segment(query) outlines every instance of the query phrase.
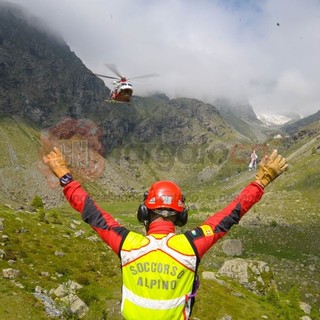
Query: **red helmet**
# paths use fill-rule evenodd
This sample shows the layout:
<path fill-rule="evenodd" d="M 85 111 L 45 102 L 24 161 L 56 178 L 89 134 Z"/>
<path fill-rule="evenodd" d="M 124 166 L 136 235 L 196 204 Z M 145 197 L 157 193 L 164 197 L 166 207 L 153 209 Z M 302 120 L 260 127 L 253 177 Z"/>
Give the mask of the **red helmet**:
<path fill-rule="evenodd" d="M 170 181 L 158 181 L 153 184 L 145 195 L 144 204 L 148 209 L 153 210 L 163 208 L 169 209 L 173 210 L 177 212 L 181 212 L 185 209 L 184 202 L 184 197 L 181 192 L 180 188 L 174 182 Z"/>

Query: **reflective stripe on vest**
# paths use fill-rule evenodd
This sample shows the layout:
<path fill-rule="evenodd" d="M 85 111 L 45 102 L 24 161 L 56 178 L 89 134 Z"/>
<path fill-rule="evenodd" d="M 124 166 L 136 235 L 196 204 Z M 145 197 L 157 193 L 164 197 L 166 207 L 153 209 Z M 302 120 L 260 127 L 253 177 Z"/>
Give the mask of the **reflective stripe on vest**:
<path fill-rule="evenodd" d="M 132 232 L 130 232 L 125 240 L 120 254 L 122 263 L 123 287 L 122 312 L 126 319 L 142 319 L 152 315 L 152 320 L 158 319 L 188 319 L 190 312 L 190 302 L 189 295 L 191 294 L 196 270 L 197 259 L 191 246 L 187 238 L 183 235 L 170 234 L 158 240 L 152 236 L 145 236 Z"/>
<path fill-rule="evenodd" d="M 167 300 L 157 300 L 144 298 L 136 295 L 125 287 L 124 285 L 123 288 L 123 295 L 130 301 L 136 305 L 145 308 L 146 306 L 150 309 L 166 310 L 169 309 L 185 304 L 186 300 L 184 296 L 179 298 Z"/>

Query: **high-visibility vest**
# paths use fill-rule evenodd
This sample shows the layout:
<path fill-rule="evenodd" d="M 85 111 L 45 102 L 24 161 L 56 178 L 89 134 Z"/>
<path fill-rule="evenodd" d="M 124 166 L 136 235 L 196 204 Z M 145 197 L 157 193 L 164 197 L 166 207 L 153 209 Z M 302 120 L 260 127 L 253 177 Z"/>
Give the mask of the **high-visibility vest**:
<path fill-rule="evenodd" d="M 134 232 L 130 232 L 124 242 L 120 254 L 123 275 L 122 300 L 121 311 L 126 320 L 139 320 L 143 319 L 162 320 L 184 320 L 189 318 L 191 311 L 191 302 L 190 295 L 192 291 L 194 281 L 197 268 L 198 260 L 192 247 L 186 236 L 182 234 L 154 235 L 144 236 Z"/>

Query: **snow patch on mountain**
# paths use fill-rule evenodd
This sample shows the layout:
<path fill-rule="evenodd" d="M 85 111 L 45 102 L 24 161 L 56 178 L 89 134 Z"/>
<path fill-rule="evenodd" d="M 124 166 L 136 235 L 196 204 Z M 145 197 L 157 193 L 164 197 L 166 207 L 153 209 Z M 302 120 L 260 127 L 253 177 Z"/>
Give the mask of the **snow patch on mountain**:
<path fill-rule="evenodd" d="M 269 126 L 276 125 L 282 125 L 292 120 L 292 119 L 287 117 L 283 115 L 265 114 L 259 114 L 261 115 L 257 115 L 258 119 L 265 124 Z"/>

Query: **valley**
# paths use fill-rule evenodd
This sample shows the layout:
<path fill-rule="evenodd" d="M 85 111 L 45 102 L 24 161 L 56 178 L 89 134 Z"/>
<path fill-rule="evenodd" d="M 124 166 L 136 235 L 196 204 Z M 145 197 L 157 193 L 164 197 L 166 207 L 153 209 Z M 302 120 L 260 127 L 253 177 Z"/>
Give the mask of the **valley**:
<path fill-rule="evenodd" d="M 276 149 L 287 158 L 290 169 L 266 189 L 263 197 L 224 238 L 215 245 L 202 260 L 199 269 L 201 283 L 191 320 L 255 320 L 259 319 L 302 320 L 320 320 L 320 251 L 318 243 L 320 223 L 319 197 L 320 185 L 320 128 L 319 111 L 302 119 L 294 118 L 284 124 L 267 125 L 259 120 L 250 104 L 231 102 L 225 98 L 209 103 L 196 99 L 181 97 L 171 99 L 161 92 L 145 97 L 133 95 L 131 105 L 105 101 L 111 90 L 93 72 L 89 70 L 62 39 L 43 30 L 25 18 L 25 13 L 0 2 L 0 189 L 0 318 L 4 320 L 27 319 L 109 319 L 120 320 L 121 274 L 118 258 L 81 219 L 80 215 L 68 206 L 57 180 L 43 163 L 42 158 L 55 146 L 62 149 L 73 175 L 105 210 L 113 214 L 119 222 L 131 230 L 144 233 L 144 227 L 137 222 L 136 212 L 145 192 L 154 181 L 163 179 L 175 181 L 181 186 L 190 210 L 188 224 L 175 231 L 182 232 L 194 228 L 227 205 L 248 184 L 253 181 L 256 172 L 247 170 L 252 149 L 257 149 L 258 160 Z M 152 285 L 141 278 L 141 285 Z"/>

